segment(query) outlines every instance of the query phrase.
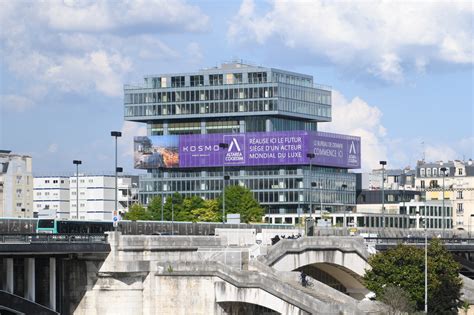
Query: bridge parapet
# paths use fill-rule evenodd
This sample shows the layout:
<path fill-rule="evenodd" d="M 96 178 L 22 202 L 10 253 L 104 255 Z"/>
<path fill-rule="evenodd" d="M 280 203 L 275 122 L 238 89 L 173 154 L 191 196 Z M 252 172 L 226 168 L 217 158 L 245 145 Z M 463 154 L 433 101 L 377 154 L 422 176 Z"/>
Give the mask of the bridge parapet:
<path fill-rule="evenodd" d="M 343 253 L 353 254 L 360 257 L 360 259 L 366 262 L 369 256 L 369 253 L 364 243 L 364 239 L 360 237 L 304 237 L 297 239 L 282 239 L 275 245 L 268 249 L 267 255 L 260 260 L 271 266 L 272 266 L 287 255 L 292 254 L 298 254 L 310 251 L 316 252 L 319 251 L 323 252 L 326 251 L 335 251 Z"/>

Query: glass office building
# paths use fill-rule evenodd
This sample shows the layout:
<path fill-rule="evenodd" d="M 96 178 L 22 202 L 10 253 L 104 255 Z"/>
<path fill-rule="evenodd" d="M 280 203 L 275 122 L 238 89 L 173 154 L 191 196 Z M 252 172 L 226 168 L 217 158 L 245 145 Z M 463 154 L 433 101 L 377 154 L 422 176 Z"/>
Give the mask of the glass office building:
<path fill-rule="evenodd" d="M 186 195 L 199 195 L 207 199 L 219 197 L 225 185 L 241 185 L 247 187 L 267 210 L 265 221 L 273 223 L 296 223 L 297 219 L 294 214 L 308 215 L 311 207 L 313 212 L 323 210 L 331 212 L 342 212 L 356 205 L 355 176 L 347 170 L 360 167 L 360 139 L 356 137 L 318 132 L 318 123 L 331 122 L 331 91 L 329 87 L 314 84 L 312 76 L 281 70 L 250 65 L 239 62 L 233 62 L 192 73 L 168 74 L 145 76 L 142 86 L 124 85 L 124 119 L 147 124 L 147 137 L 135 137 L 135 167 L 148 170 L 140 179 L 140 202 L 146 204 L 156 195 L 167 195 L 177 192 Z"/>

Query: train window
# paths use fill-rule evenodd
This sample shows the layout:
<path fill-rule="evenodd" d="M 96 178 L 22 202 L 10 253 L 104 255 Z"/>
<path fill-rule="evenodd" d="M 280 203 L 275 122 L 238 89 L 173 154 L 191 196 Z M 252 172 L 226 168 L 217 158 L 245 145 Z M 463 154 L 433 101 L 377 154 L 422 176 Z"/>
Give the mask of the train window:
<path fill-rule="evenodd" d="M 40 219 L 38 222 L 38 228 L 54 228 L 54 220 L 48 220 Z"/>

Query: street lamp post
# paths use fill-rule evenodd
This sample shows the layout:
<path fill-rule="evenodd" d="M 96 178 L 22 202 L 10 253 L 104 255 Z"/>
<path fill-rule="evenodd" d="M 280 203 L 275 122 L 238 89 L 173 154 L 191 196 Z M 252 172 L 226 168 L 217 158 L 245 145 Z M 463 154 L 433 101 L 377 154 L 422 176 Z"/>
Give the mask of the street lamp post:
<path fill-rule="evenodd" d="M 171 199 L 171 211 L 172 209 L 171 217 L 172 221 L 171 230 L 171 235 L 174 235 L 174 194 L 172 194 Z"/>
<path fill-rule="evenodd" d="M 425 207 L 425 218 L 424 222 L 425 246 L 425 280 L 425 303 L 424 308 L 425 314 L 428 314 L 428 254 L 427 231 L 427 210 Z"/>
<path fill-rule="evenodd" d="M 300 206 L 300 191 L 302 180 L 298 179 L 296 182 L 298 186 L 297 208 L 298 226 L 299 234 L 301 234 L 300 230 L 301 224 Z"/>
<path fill-rule="evenodd" d="M 78 169 L 80 164 L 82 164 L 82 161 L 80 160 L 73 160 L 73 164 L 77 165 L 76 166 L 76 219 L 79 219 L 79 192 L 78 188 L 79 180 L 78 181 L 79 176 Z"/>
<path fill-rule="evenodd" d="M 309 158 L 310 162 L 309 175 L 309 179 L 311 183 L 310 191 L 309 204 L 310 202 L 309 213 L 310 218 L 312 218 L 312 191 L 313 183 L 311 182 L 312 172 L 312 160 L 315 156 L 315 154 L 313 153 L 307 153 L 307 158 Z"/>
<path fill-rule="evenodd" d="M 122 136 L 121 132 L 117 131 L 111 131 L 111 136 L 114 137 L 115 137 L 115 207 L 113 213 L 115 217 L 116 212 L 117 214 L 118 212 L 118 178 L 117 174 L 119 170 L 119 169 L 117 166 L 117 138 Z"/>
<path fill-rule="evenodd" d="M 345 207 L 344 209 L 344 218 L 343 227 L 345 228 L 347 227 L 346 214 L 347 209 Z M 347 186 L 346 184 L 342 184 L 341 186 L 342 190 L 344 190 L 348 187 Z"/>
<path fill-rule="evenodd" d="M 229 146 L 229 144 L 225 143 L 219 143 L 219 147 L 222 149 L 224 149 L 224 155 L 222 160 L 223 180 L 223 198 L 222 218 L 222 223 L 225 223 L 225 183 L 226 179 L 229 179 L 229 176 L 226 176 L 225 173 L 225 151 Z"/>
<path fill-rule="evenodd" d="M 165 204 L 164 195 L 164 173 L 162 170 L 162 174 L 161 191 L 161 222 L 163 222 L 164 218 L 164 202 Z"/>
<path fill-rule="evenodd" d="M 384 203 L 385 199 L 384 194 L 384 187 L 385 177 L 384 172 L 385 168 L 383 167 L 388 163 L 385 161 L 379 161 L 380 165 L 382 165 L 382 217 L 383 221 L 382 223 L 382 227 L 385 228 L 385 212 Z"/>
<path fill-rule="evenodd" d="M 443 172 L 442 187 L 442 237 L 445 237 L 446 218 L 445 207 L 445 181 L 446 167 L 442 167 L 440 170 Z"/>

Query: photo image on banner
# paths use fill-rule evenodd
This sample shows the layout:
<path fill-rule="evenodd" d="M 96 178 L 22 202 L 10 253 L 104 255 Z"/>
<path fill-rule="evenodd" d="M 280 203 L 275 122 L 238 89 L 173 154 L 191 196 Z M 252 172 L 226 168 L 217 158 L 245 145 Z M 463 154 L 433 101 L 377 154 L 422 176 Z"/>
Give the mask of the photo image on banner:
<path fill-rule="evenodd" d="M 134 146 L 134 167 L 138 169 L 161 168 L 159 167 L 171 168 L 179 166 L 179 137 L 176 135 L 170 135 L 172 136 L 152 137 L 143 136 L 139 137 L 135 137 Z"/>

